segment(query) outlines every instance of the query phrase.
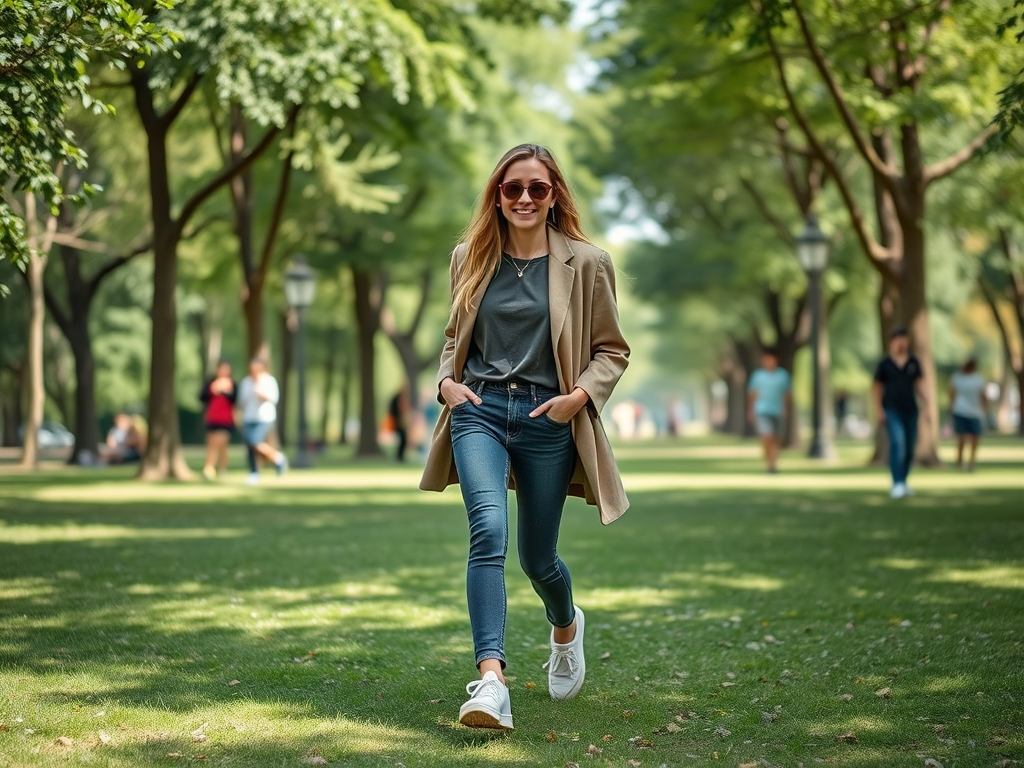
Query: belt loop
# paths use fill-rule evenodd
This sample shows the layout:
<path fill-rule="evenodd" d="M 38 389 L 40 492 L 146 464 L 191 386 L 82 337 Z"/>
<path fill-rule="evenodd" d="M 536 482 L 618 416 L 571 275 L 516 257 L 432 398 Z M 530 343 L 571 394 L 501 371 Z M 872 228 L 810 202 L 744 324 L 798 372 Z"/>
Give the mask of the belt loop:
<path fill-rule="evenodd" d="M 530 384 L 530 390 L 532 402 L 534 406 L 537 406 L 538 402 L 537 392 L 537 388 L 535 384 Z"/>

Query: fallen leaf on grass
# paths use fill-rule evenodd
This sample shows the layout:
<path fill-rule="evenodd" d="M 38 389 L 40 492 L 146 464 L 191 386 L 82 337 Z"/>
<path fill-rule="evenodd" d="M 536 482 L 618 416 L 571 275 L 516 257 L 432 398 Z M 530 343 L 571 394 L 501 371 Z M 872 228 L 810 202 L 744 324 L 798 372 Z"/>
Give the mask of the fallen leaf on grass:
<path fill-rule="evenodd" d="M 639 760 L 631 759 L 627 761 L 627 765 L 631 768 L 639 768 L 642 764 Z"/>
<path fill-rule="evenodd" d="M 592 756 L 597 755 L 603 752 L 603 749 L 597 747 L 593 744 L 590 744 L 587 749 L 587 754 Z"/>
<path fill-rule="evenodd" d="M 325 758 L 318 754 L 305 755 L 301 760 L 304 764 L 320 766 L 329 764 Z"/>
<path fill-rule="evenodd" d="M 536 688 L 536 683 L 533 681 L 529 681 L 525 684 L 525 688 L 528 690 L 532 690 Z"/>
<path fill-rule="evenodd" d="M 715 729 L 715 733 L 722 738 L 727 738 L 732 735 L 731 731 L 721 726 L 720 726 Z"/>
<path fill-rule="evenodd" d="M 634 714 L 632 710 L 624 710 L 623 713 L 623 717 L 627 719 L 632 718 Z"/>
<path fill-rule="evenodd" d="M 602 741 L 606 741 L 605 742 L 609 741 L 614 737 L 610 734 L 607 734 L 602 737 Z"/>
<path fill-rule="evenodd" d="M 841 694 L 839 698 L 844 701 L 850 701 L 854 698 L 852 694 L 844 693 L 846 694 Z"/>
<path fill-rule="evenodd" d="M 227 684 L 230 686 L 236 686 L 241 684 L 241 680 L 234 679 Z"/>
<path fill-rule="evenodd" d="M 1006 739 L 1000 736 L 995 736 L 988 740 L 987 743 L 990 746 L 998 746 L 1002 745 L 1006 743 Z"/>
<path fill-rule="evenodd" d="M 59 745 L 64 747 L 68 747 L 73 746 L 73 740 L 67 737 L 62 736 L 56 740 Z"/>
<path fill-rule="evenodd" d="M 611 653 L 609 652 L 605 652 L 600 656 L 600 660 L 602 661 L 606 661 L 610 659 L 611 657 Z"/>
<path fill-rule="evenodd" d="M 98 737 L 101 743 L 106 744 L 110 743 L 112 741 L 112 737 L 101 729 L 98 733 Z"/>
<path fill-rule="evenodd" d="M 9 732 L 10 730 L 9 726 L 5 724 L 0 724 L 0 732 Z"/>
<path fill-rule="evenodd" d="M 192 738 L 194 742 L 199 743 L 203 743 L 207 741 L 207 735 L 202 733 L 194 734 Z"/>
<path fill-rule="evenodd" d="M 629 739 L 629 743 L 638 748 L 644 749 L 653 748 L 654 744 L 649 740 L 640 736 L 636 736 Z"/>
<path fill-rule="evenodd" d="M 890 687 L 885 687 L 875 691 L 875 696 L 882 698 L 891 698 L 892 692 Z"/>
<path fill-rule="evenodd" d="M 774 712 L 762 711 L 761 714 L 762 721 L 766 723 L 771 723 L 777 721 L 779 718 L 779 712 Z"/>
<path fill-rule="evenodd" d="M 580 768 L 579 764 L 575 762 L 570 761 L 566 761 L 564 765 L 565 767 L 566 768 Z"/>
<path fill-rule="evenodd" d="M 849 743 L 853 743 L 857 741 L 857 737 L 855 732 L 849 732 L 836 736 L 836 741 L 846 742 Z"/>
<path fill-rule="evenodd" d="M 183 757 L 183 754 L 179 752 L 171 752 L 166 755 L 168 758 L 175 759 Z"/>
<path fill-rule="evenodd" d="M 736 686 L 738 684 L 737 683 L 729 681 L 721 682 L 720 686 L 724 688 Z"/>
<path fill-rule="evenodd" d="M 665 726 L 665 730 L 669 733 L 677 733 L 683 730 L 680 726 L 674 723 L 670 722 Z"/>
<path fill-rule="evenodd" d="M 438 698 L 429 700 L 430 705 L 431 704 L 439 704 L 444 702 L 445 700 L 442 698 Z"/>
<path fill-rule="evenodd" d="M 943 768 L 943 765 L 938 761 L 932 758 L 926 759 L 924 764 L 926 768 Z"/>
<path fill-rule="evenodd" d="M 738 768 L 758 768 L 758 762 L 748 762 L 739 764 Z"/>
<path fill-rule="evenodd" d="M 548 742 L 553 743 L 556 741 L 557 737 L 555 731 L 550 731 L 546 738 Z"/>

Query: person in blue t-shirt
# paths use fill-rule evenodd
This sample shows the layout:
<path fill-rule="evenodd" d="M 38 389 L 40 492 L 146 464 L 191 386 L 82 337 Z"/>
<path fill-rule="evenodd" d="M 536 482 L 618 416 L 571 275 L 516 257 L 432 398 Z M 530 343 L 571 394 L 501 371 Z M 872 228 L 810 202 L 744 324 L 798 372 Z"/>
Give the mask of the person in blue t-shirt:
<path fill-rule="evenodd" d="M 784 369 L 779 367 L 777 350 L 767 347 L 762 353 L 761 368 L 756 370 L 749 381 L 747 403 L 748 419 L 755 428 L 761 439 L 768 473 L 777 473 L 777 462 L 781 447 L 784 426 L 788 422 L 792 405 L 790 374 Z"/>

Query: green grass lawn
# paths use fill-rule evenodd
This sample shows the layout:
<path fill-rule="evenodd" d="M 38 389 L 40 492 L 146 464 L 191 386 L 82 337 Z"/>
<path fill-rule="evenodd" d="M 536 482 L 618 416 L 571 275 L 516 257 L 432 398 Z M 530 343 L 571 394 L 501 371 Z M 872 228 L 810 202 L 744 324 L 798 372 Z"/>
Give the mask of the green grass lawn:
<path fill-rule="evenodd" d="M 839 462 L 829 468 L 786 454 L 781 476 L 764 475 L 753 444 L 714 440 L 624 446 L 618 449 L 634 507 L 619 522 L 602 529 L 594 509 L 569 501 L 560 549 L 573 574 L 577 602 L 587 611 L 588 679 L 578 699 L 555 704 L 546 694 L 547 627 L 542 609 L 509 547 L 507 651 L 516 731 L 506 735 L 464 729 L 455 721 L 474 667 L 464 592 L 466 533 L 460 495 L 417 492 L 418 470 L 321 456 L 319 468 L 245 487 L 240 470 L 218 484 L 144 485 L 130 481 L 131 469 L 63 469 L 28 475 L 4 469 L 0 482 L 0 766 L 304 766 L 645 766 L 925 766 L 928 759 L 948 768 L 1024 766 L 1024 443 L 988 440 L 977 474 L 918 470 L 912 478 L 918 496 L 892 503 L 883 470 L 863 468 L 864 446 L 845 446 Z"/>

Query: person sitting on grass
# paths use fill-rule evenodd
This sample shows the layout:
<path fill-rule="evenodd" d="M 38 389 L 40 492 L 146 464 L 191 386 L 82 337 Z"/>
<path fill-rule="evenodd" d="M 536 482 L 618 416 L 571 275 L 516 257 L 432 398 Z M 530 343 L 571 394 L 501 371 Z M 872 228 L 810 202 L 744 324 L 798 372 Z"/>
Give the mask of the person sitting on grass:
<path fill-rule="evenodd" d="M 122 464 L 133 463 L 140 460 L 145 447 L 145 439 L 132 417 L 126 413 L 119 413 L 115 416 L 114 424 L 109 431 L 106 440 L 106 449 L 103 456 L 104 461 L 108 464 Z"/>
<path fill-rule="evenodd" d="M 792 405 L 791 390 L 791 379 L 789 373 L 778 365 L 778 354 L 774 348 L 765 348 L 762 353 L 761 367 L 755 371 L 749 382 L 747 400 L 748 420 L 755 428 L 761 439 L 768 473 L 777 473 L 777 462 L 781 450 L 783 431 L 788 422 Z"/>

